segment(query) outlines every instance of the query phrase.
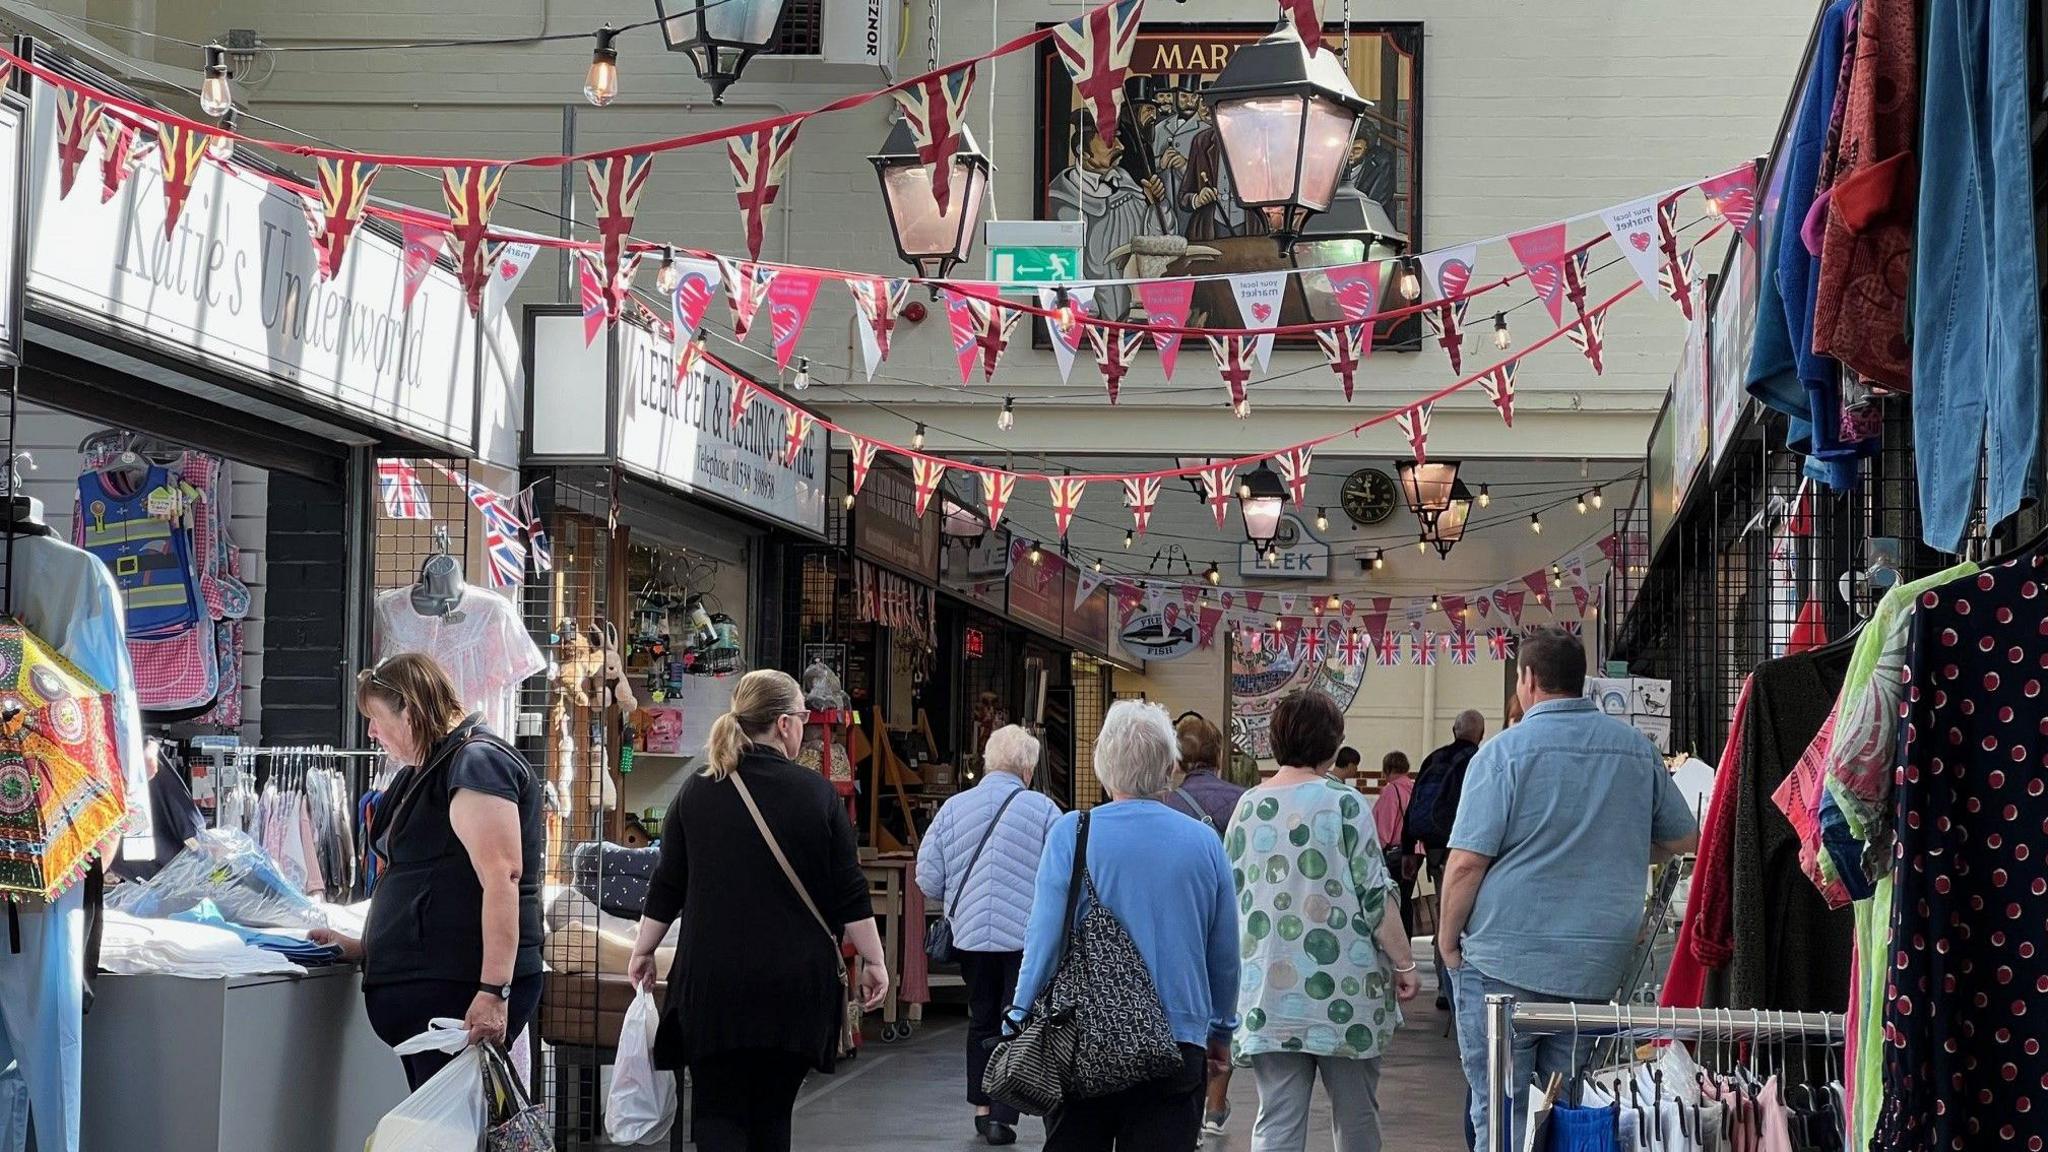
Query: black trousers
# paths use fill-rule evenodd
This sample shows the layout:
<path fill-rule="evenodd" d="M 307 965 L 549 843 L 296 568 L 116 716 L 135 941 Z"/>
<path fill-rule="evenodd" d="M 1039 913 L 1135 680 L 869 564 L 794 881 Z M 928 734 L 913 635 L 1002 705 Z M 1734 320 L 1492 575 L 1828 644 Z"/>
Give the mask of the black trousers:
<path fill-rule="evenodd" d="M 695 1149 L 699 1152 L 789 1152 L 791 1145 L 791 1117 L 796 1096 L 813 1063 L 809 1058 L 778 1051 L 733 1051 L 709 1057 L 690 1068 Z M 672 1130 L 670 1148 L 679 1152 L 692 1146 L 691 1135 L 680 1122 Z"/>
<path fill-rule="evenodd" d="M 1182 1044 L 1183 1068 L 1179 1074 L 1142 1084 L 1113 1095 L 1067 1103 L 1048 1115 L 1045 1152 L 1193 1152 L 1198 1146 L 1207 1079 L 1206 1051 L 1201 1047 Z"/>
<path fill-rule="evenodd" d="M 436 1017 L 463 1019 L 479 989 L 475 983 L 438 980 L 415 980 L 373 986 L 365 989 L 365 1006 L 372 1028 L 383 1042 L 393 1046 L 428 1030 L 430 1020 Z M 507 1013 L 507 1047 L 530 1024 L 539 1004 L 544 977 L 537 973 L 514 980 Z M 430 1052 L 402 1057 L 410 1089 L 416 1090 L 454 1058 L 450 1053 Z"/>
<path fill-rule="evenodd" d="M 1014 998 L 1022 960 L 1022 952 L 963 952 L 958 953 L 958 961 L 966 987 L 968 1014 L 966 1065 L 968 1102 L 978 1107 L 989 1106 L 992 1119 L 1015 1125 L 1020 1117 L 1016 1109 L 990 1099 L 981 1089 L 993 1042 L 999 1039 L 1003 1015 Z"/>

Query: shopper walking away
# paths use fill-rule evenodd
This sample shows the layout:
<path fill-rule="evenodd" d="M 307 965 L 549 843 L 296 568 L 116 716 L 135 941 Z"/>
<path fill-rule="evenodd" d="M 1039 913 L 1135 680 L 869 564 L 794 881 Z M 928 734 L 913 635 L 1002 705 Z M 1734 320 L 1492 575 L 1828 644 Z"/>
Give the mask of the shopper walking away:
<path fill-rule="evenodd" d="M 1431 752 L 1424 760 L 1411 796 L 1402 836 L 1410 849 L 1422 852 L 1434 889 L 1438 894 L 1438 913 L 1441 920 L 1444 871 L 1449 836 L 1457 814 L 1468 765 L 1485 733 L 1485 718 L 1479 711 L 1469 709 L 1459 713 L 1452 725 L 1452 742 Z M 1439 1010 L 1450 1010 L 1453 988 L 1440 953 L 1434 956 L 1438 992 L 1436 1005 Z"/>
<path fill-rule="evenodd" d="M 1219 728 L 1197 714 L 1184 715 L 1175 726 L 1182 778 L 1164 801 L 1215 829 L 1221 839 L 1246 788 L 1222 779 L 1219 773 L 1223 752 L 1223 738 Z M 1228 1064 L 1212 1071 L 1208 1084 L 1203 1116 L 1203 1133 L 1210 1136 L 1224 1135 L 1230 1115 L 1229 1090 L 1231 1070 Z"/>
<path fill-rule="evenodd" d="M 1326 774 L 1332 778 L 1339 780 L 1354 787 L 1358 787 L 1358 779 L 1362 763 L 1362 755 L 1354 748 L 1347 746 L 1339 749 L 1333 764 Z"/>
<path fill-rule="evenodd" d="M 1190 1152 L 1199 1141 L 1206 1076 L 1228 1060 L 1239 974 L 1237 908 L 1221 840 L 1211 831 L 1157 800 L 1168 788 L 1176 756 L 1176 738 L 1163 707 L 1129 699 L 1110 706 L 1094 751 L 1094 772 L 1113 802 L 1092 808 L 1085 860 L 1086 878 L 1104 908 L 1121 922 L 1142 956 L 1184 1060 L 1178 1072 L 1104 1097 L 1067 1100 L 1047 1115 L 1047 1152 Z M 1041 863 L 1012 1019 L 1021 1021 L 1058 964 L 1080 816 L 1072 813 L 1055 823 Z"/>
<path fill-rule="evenodd" d="M 654 953 L 674 919 L 682 922 L 655 1047 L 658 1068 L 690 1071 L 697 1152 L 784 1152 L 791 1147 L 791 1108 L 808 1072 L 833 1069 L 844 1012 L 841 934 L 859 954 L 859 997 L 866 1008 L 880 1006 L 890 982 L 850 819 L 827 779 L 795 763 L 808 713 L 797 682 L 781 671 L 757 670 L 740 678 L 727 712 L 712 722 L 704 772 L 685 780 L 670 804 L 627 975 L 637 987 L 651 988 L 656 980 Z M 689 1135 L 680 1124 L 672 1133 L 671 1148 L 689 1147 Z"/>
<path fill-rule="evenodd" d="M 315 941 L 339 945 L 348 958 L 362 961 L 366 1013 L 379 1038 L 392 1046 L 426 1031 L 434 1017 L 461 1018 L 475 1043 L 511 1044 L 531 1020 L 539 1003 L 542 981 L 540 889 L 544 832 L 541 783 L 518 752 L 464 709 L 450 676 L 433 658 L 417 652 L 391 656 L 358 676 L 356 695 L 373 739 L 401 765 L 368 832 L 383 869 L 360 941 L 325 929 L 313 932 Z M 409 1084 L 416 1089 L 454 1057 L 432 1051 L 402 1058 Z"/>
<path fill-rule="evenodd" d="M 1583 699 L 1586 662 L 1581 640 L 1548 627 L 1524 636 L 1519 649 L 1517 691 L 1526 708 L 1524 719 L 1473 756 L 1449 849 L 1438 944 L 1454 980 L 1460 1052 L 1471 1090 L 1470 1119 L 1476 1133 L 1485 1134 L 1490 1102 L 1486 1093 L 1485 996 L 1495 993 L 1542 1001 L 1608 1002 L 1622 987 L 1641 916 L 1646 876 L 1653 855 L 1691 852 L 1698 842 L 1694 817 L 1647 737 Z M 1571 1037 L 1517 1038 L 1511 1086 L 1516 1093 L 1535 1076 L 1571 1072 Z"/>
<path fill-rule="evenodd" d="M 1302 1152 L 1307 1142 L 1310 1097 L 1319 1074 L 1331 1101 L 1335 1152 L 1379 1152 L 1382 1143 L 1377 1098 L 1381 1057 L 1402 1019 L 1398 1003 L 1414 998 L 1420 987 L 1406 926 L 1394 905 L 1398 888 L 1388 872 L 1367 799 L 1346 783 L 1326 777 L 1343 734 L 1343 711 L 1326 693 L 1303 689 L 1283 698 L 1271 716 L 1270 734 L 1278 771 L 1242 799 L 1225 840 L 1238 890 L 1244 965 L 1233 1054 L 1253 1069 L 1259 1087 L 1259 1109 L 1252 1136 L 1252 1152 Z"/>
<path fill-rule="evenodd" d="M 1040 754 L 1040 742 L 1017 725 L 1006 725 L 992 732 L 983 751 L 984 776 L 979 784 L 946 800 L 918 847 L 916 881 L 927 899 L 943 904 L 954 952 L 966 985 L 969 1015 L 966 1065 L 968 1102 L 975 1107 L 975 1130 L 990 1145 L 1014 1144 L 1017 1110 L 991 1100 L 981 1089 L 991 1044 L 999 1037 L 1003 1013 L 1014 998 L 1039 861 L 1048 832 L 1061 813 L 1051 799 L 1029 789 Z"/>
<path fill-rule="evenodd" d="M 1385 867 L 1399 887 L 1399 915 L 1404 925 L 1413 926 L 1412 900 L 1420 860 L 1403 840 L 1404 828 L 1415 785 L 1406 753 L 1397 750 L 1386 753 L 1382 761 L 1382 782 L 1379 794 L 1372 802 L 1374 824 L 1385 859 Z"/>

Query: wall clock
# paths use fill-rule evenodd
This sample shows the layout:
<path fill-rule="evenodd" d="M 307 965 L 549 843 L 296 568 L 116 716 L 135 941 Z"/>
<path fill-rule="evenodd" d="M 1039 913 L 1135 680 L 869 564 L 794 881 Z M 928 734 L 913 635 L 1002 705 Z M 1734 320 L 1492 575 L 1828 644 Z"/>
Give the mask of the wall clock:
<path fill-rule="evenodd" d="M 1342 510 L 1356 526 L 1376 525 L 1388 519 L 1397 507 L 1398 497 L 1395 481 L 1384 471 L 1373 468 L 1364 468 L 1354 472 L 1343 481 L 1340 496 Z"/>

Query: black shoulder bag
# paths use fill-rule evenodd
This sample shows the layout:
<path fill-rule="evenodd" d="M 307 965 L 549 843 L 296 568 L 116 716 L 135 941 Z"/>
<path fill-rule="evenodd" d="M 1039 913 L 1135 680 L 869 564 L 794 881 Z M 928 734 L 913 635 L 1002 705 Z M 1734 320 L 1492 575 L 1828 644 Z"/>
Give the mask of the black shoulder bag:
<path fill-rule="evenodd" d="M 953 933 L 950 920 L 959 898 L 965 894 L 968 882 L 983 851 L 996 830 L 1007 808 L 1025 789 L 1017 788 L 1002 802 L 976 848 L 952 895 L 946 899 L 944 911 L 928 928 L 924 945 L 925 952 L 932 963 L 939 964 L 954 963 L 958 957 L 953 942 Z"/>

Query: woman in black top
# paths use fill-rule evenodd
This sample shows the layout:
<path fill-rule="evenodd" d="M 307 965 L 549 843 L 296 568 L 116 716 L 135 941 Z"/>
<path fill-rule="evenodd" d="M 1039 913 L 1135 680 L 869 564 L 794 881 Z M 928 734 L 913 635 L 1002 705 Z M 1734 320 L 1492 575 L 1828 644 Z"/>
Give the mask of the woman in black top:
<path fill-rule="evenodd" d="M 888 989 L 888 976 L 853 830 L 843 803 L 824 776 L 795 764 L 808 714 L 797 682 L 780 671 L 761 670 L 741 677 L 728 712 L 716 719 L 709 735 L 706 772 L 685 781 L 667 810 L 660 847 L 628 974 L 643 989 L 656 982 L 654 951 L 678 915 L 683 922 L 668 983 L 655 1054 L 659 1068 L 692 1070 L 695 1145 L 699 1152 L 787 1152 L 794 1097 L 811 1068 L 830 1072 L 836 1056 L 843 1000 L 840 935 L 853 944 L 861 960 L 858 987 L 865 1007 L 879 1007 Z M 687 1147 L 687 1133 L 678 1125 L 671 1147 Z M 794 885 L 776 856 L 778 849 L 802 887 Z M 765 837 L 749 807 L 756 808 L 770 835 Z"/>
<path fill-rule="evenodd" d="M 466 715 L 447 673 L 428 655 L 409 653 L 387 658 L 358 678 L 357 697 L 373 739 L 404 766 L 388 787 L 370 831 L 372 846 L 385 863 L 361 941 L 322 929 L 314 939 L 340 945 L 348 957 L 362 961 L 367 1014 L 380 1039 L 394 1045 L 426 1030 L 433 1017 L 461 1018 L 474 1042 L 510 1043 L 533 1018 L 542 987 L 540 888 L 544 831 L 541 788 L 525 759 L 472 715 Z M 416 1089 L 453 1057 L 439 1052 L 404 1057 L 409 1084 Z"/>

